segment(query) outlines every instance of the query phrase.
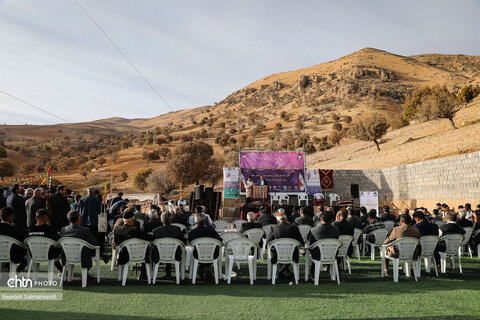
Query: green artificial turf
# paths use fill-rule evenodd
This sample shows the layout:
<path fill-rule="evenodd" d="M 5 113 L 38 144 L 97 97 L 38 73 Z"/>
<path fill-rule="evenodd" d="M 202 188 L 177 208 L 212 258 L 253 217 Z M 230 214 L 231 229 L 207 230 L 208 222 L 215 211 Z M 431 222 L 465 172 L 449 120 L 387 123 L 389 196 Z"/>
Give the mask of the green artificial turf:
<path fill-rule="evenodd" d="M 248 268 L 245 264 L 237 275 L 229 286 L 222 280 L 218 286 L 212 281 L 198 281 L 194 286 L 187 277 L 178 287 L 173 281 L 160 280 L 154 285 L 148 285 L 143 281 L 136 280 L 131 271 L 125 288 L 117 281 L 117 271 L 110 271 L 110 265 L 102 265 L 102 279 L 100 284 L 90 279 L 87 288 L 81 289 L 79 268 L 75 274 L 74 282 L 64 284 L 64 301 L 0 301 L 0 319 L 92 319 L 237 319 L 460 319 L 480 319 L 480 258 L 462 258 L 463 274 L 459 274 L 458 267 L 437 278 L 422 271 L 422 276 L 417 283 L 401 274 L 399 283 L 394 283 L 391 275 L 382 279 L 380 275 L 380 260 L 378 255 L 376 261 L 352 259 L 352 274 L 340 271 L 341 286 L 331 281 L 327 272 L 322 272 L 319 286 L 314 286 L 311 279 L 307 284 L 303 279 L 304 271 L 303 260 L 301 266 L 301 279 L 298 285 L 289 285 L 289 280 L 280 279 L 274 287 L 266 278 L 266 262 L 259 262 L 257 280 L 254 285 L 249 285 Z M 94 267 L 89 274 L 94 275 Z M 163 276 L 163 270 L 158 276 Z"/>

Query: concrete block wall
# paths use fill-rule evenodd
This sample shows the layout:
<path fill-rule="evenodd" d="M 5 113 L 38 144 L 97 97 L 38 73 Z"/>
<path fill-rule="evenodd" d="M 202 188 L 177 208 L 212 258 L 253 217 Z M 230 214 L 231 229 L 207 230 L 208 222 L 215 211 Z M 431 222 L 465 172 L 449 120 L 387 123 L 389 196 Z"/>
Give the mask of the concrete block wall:
<path fill-rule="evenodd" d="M 480 152 L 474 152 L 450 157 L 437 159 L 396 167 L 373 170 L 334 170 L 334 191 L 344 200 L 351 198 L 350 189 L 351 184 L 358 184 L 360 191 L 379 191 L 379 202 L 392 202 L 397 206 L 401 208 L 407 207 L 411 208 L 423 206 L 432 209 L 437 202 L 445 202 L 452 206 L 456 206 L 468 202 L 475 206 L 480 202 Z"/>

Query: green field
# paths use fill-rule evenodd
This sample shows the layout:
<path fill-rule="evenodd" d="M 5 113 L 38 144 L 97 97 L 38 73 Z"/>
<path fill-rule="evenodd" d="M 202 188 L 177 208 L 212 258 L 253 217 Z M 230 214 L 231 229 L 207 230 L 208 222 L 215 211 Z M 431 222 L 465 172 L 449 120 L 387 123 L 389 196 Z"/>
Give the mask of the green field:
<path fill-rule="evenodd" d="M 102 280 L 99 285 L 92 278 L 85 289 L 81 289 L 80 276 L 78 268 L 73 283 L 66 283 L 64 287 L 64 300 L 51 302 L 33 301 L 18 302 L 0 301 L 0 319 L 136 319 L 359 319 L 480 319 L 480 260 L 476 258 L 463 258 L 463 275 L 457 270 L 449 270 L 438 278 L 431 274 L 424 273 L 417 283 L 402 274 L 398 283 L 394 283 L 391 275 L 383 279 L 380 275 L 380 262 L 378 256 L 376 261 L 352 259 L 352 275 L 341 271 L 341 286 L 331 281 L 327 272 L 321 273 L 320 286 L 314 286 L 312 281 L 306 283 L 302 280 L 296 285 L 288 285 L 289 280 L 279 280 L 275 286 L 266 280 L 266 263 L 260 261 L 257 280 L 253 286 L 249 285 L 248 268 L 244 265 L 230 286 L 223 281 L 218 286 L 211 282 L 198 281 L 194 286 L 187 278 L 178 286 L 172 281 L 158 281 L 154 286 L 142 281 L 135 280 L 132 272 L 125 288 L 116 279 L 117 271 L 110 271 L 109 265 L 102 265 Z M 300 274 L 303 280 L 303 263 Z"/>

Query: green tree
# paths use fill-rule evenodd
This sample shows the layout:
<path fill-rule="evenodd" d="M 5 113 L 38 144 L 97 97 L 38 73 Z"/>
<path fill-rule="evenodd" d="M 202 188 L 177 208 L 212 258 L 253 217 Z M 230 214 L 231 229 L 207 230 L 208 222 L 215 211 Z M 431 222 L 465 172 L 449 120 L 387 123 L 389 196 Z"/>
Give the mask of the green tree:
<path fill-rule="evenodd" d="M 385 117 L 376 113 L 365 119 L 360 120 L 351 128 L 351 132 L 354 137 L 360 140 L 366 141 L 370 141 L 374 142 L 376 146 L 378 151 L 380 152 L 379 141 L 386 133 L 390 125 Z"/>
<path fill-rule="evenodd" d="M 449 91 L 446 86 L 436 86 L 432 88 L 432 92 L 426 99 L 422 104 L 419 114 L 418 118 L 431 119 L 448 119 L 453 128 L 456 129 L 453 119 L 456 113 L 459 109 L 459 105 L 455 95 L 450 92 Z"/>
<path fill-rule="evenodd" d="M 121 181 L 126 181 L 128 177 L 128 173 L 125 171 L 124 170 L 121 174 Z"/>
<path fill-rule="evenodd" d="M 133 180 L 133 183 L 136 188 L 141 190 L 144 191 L 147 187 L 147 179 L 153 171 L 153 169 L 149 168 L 145 168 L 143 169 L 139 169 L 135 172 Z"/>
<path fill-rule="evenodd" d="M 3 181 L 4 177 L 9 177 L 14 175 L 15 173 L 15 166 L 9 161 L 4 160 L 0 161 L 0 176 Z"/>
<path fill-rule="evenodd" d="M 186 186 L 194 183 L 198 185 L 201 181 L 205 181 L 209 179 L 208 175 L 211 173 L 209 169 L 210 162 L 214 154 L 212 146 L 202 141 L 196 141 L 194 142 L 190 142 L 184 143 L 179 146 L 172 152 L 172 156 L 167 165 L 168 170 L 172 176 L 172 180 L 177 183 L 181 183 Z"/>

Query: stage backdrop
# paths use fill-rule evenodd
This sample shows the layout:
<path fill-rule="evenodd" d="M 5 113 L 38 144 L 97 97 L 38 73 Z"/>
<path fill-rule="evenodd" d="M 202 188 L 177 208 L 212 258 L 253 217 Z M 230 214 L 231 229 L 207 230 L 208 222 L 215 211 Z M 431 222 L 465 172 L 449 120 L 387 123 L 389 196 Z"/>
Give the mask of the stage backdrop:
<path fill-rule="evenodd" d="M 235 167 L 231 168 L 225 167 L 223 169 L 224 191 L 224 198 L 233 199 L 238 199 L 239 195 L 239 168 Z"/>
<path fill-rule="evenodd" d="M 321 193 L 322 191 L 320 180 L 319 171 L 318 169 L 306 169 L 306 177 L 307 191 L 308 195 L 313 195 L 316 193 Z"/>
<path fill-rule="evenodd" d="M 305 174 L 305 156 L 303 152 L 279 152 L 247 151 L 245 152 L 240 152 L 241 184 L 241 192 L 245 194 L 245 181 L 251 176 L 254 183 L 257 183 L 261 175 L 263 175 L 272 192 L 297 193 L 306 191 Z"/>

